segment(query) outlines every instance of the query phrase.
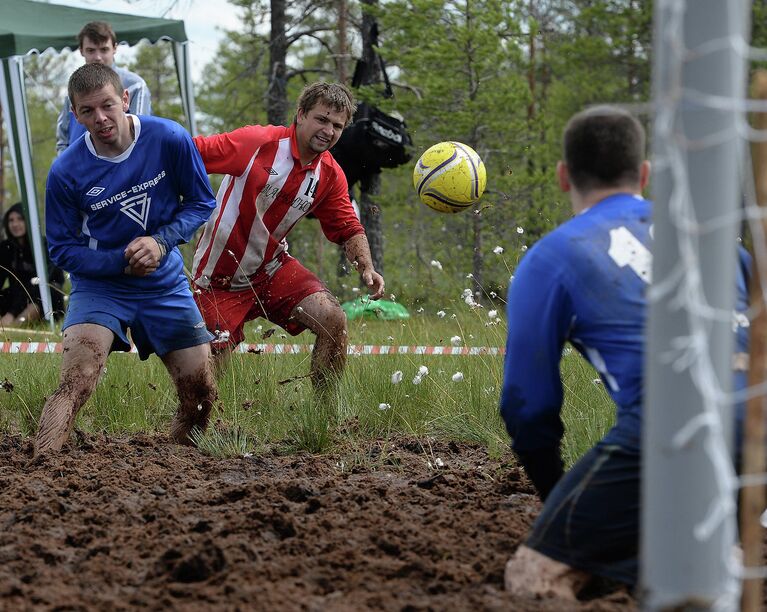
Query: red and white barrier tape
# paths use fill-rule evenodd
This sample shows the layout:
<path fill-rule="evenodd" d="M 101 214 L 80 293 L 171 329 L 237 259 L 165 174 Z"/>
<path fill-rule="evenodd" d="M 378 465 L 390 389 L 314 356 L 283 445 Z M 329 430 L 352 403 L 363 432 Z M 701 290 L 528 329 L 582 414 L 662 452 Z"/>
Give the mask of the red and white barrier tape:
<path fill-rule="evenodd" d="M 416 355 L 479 356 L 499 356 L 505 353 L 505 348 L 489 347 L 454 347 L 403 345 L 398 346 L 378 345 L 349 345 L 347 352 L 349 356 L 412 354 Z M 314 346 L 310 344 L 240 344 L 235 351 L 240 353 L 261 354 L 293 354 L 310 353 Z M 0 353 L 23 354 L 62 353 L 62 343 L 43 342 L 0 342 Z M 134 347 L 130 352 L 136 352 Z"/>

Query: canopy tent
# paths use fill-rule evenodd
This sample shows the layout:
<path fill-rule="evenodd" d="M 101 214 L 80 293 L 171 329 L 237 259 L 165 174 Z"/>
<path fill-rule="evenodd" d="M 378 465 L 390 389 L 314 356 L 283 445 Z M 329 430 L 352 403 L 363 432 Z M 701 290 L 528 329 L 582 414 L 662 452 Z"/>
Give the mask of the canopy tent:
<path fill-rule="evenodd" d="M 31 53 L 40 53 L 51 48 L 58 51 L 77 47 L 77 34 L 86 23 L 93 21 L 105 21 L 111 24 L 120 43 L 135 44 L 145 39 L 152 43 L 165 39 L 172 42 L 183 107 L 191 134 L 196 135 L 196 127 L 187 39 L 183 21 L 137 16 L 37 2 L 32 0 L 0 0 L 0 103 L 6 123 L 11 156 L 23 204 L 27 212 L 28 233 L 31 237 L 45 315 L 50 320 L 51 307 L 50 290 L 44 281 L 47 277 L 46 260 L 43 251 L 32 161 L 31 144 L 23 70 L 23 57 Z"/>

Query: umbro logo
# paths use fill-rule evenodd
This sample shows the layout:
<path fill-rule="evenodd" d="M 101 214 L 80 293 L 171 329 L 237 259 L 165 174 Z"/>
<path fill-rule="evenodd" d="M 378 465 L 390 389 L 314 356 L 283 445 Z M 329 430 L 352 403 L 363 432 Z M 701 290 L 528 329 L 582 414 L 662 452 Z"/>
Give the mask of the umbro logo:
<path fill-rule="evenodd" d="M 274 176 L 280 174 L 271 167 L 265 167 L 267 166 L 263 167 L 267 172 L 269 175 Z"/>
<path fill-rule="evenodd" d="M 93 187 L 85 194 L 88 196 L 97 196 L 101 194 L 101 193 L 105 191 L 105 187 Z"/>
<path fill-rule="evenodd" d="M 151 199 L 144 193 L 128 199 L 121 203 L 121 212 L 125 214 L 130 218 L 141 226 L 145 231 L 151 203 Z"/>

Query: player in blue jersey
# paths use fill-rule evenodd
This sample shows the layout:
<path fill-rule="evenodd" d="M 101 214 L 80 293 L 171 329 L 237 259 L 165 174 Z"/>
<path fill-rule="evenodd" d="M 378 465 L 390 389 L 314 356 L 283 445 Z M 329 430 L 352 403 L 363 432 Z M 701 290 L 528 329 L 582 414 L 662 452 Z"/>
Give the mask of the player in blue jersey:
<path fill-rule="evenodd" d="M 215 208 L 215 200 L 201 159 L 188 133 L 179 124 L 157 117 L 128 115 L 128 91 L 123 89 L 118 75 L 106 65 L 94 63 L 81 67 L 71 75 L 68 86 L 77 119 L 87 130 L 86 136 L 65 150 L 52 165 L 46 185 L 46 233 L 52 261 L 71 274 L 72 291 L 63 327 L 63 359 L 59 386 L 43 407 L 34 452 L 61 448 L 67 439 L 78 411 L 93 391 L 111 350 L 129 350 L 128 330 L 142 360 L 154 351 L 162 360 L 176 385 L 180 405 L 170 430 L 173 440 L 190 444 L 189 434 L 194 426 L 204 429 L 217 394 L 210 364 L 209 333 L 194 302 L 177 245 L 189 241 Z"/>
<path fill-rule="evenodd" d="M 564 133 L 564 160 L 557 165 L 559 187 L 569 193 L 575 216 L 539 241 L 520 262 L 508 294 L 508 334 L 500 408 L 516 454 L 545 504 L 528 537 L 506 564 L 505 588 L 518 595 L 555 595 L 572 600 L 594 574 L 631 585 L 635 584 L 638 570 L 641 412 L 646 294 L 651 275 L 651 203 L 641 196 L 649 178 L 650 164 L 644 159 L 645 139 L 643 127 L 628 112 L 604 105 L 574 115 Z M 565 474 L 559 448 L 564 430 L 560 415 L 564 396 L 559 364 L 565 342 L 569 342 L 593 365 L 617 407 L 615 426 Z M 742 249 L 736 309 L 747 310 L 747 256 Z M 747 351 L 747 334 L 742 326 L 737 341 L 739 352 Z M 741 371 L 735 385 L 745 386 L 745 376 Z"/>

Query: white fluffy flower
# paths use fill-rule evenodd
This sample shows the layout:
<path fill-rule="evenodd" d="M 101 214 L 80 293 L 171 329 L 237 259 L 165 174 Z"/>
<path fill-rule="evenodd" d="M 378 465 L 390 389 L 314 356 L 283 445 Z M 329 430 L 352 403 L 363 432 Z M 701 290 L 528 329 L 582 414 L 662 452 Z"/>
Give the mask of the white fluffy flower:
<path fill-rule="evenodd" d="M 40 284 L 40 280 L 39 277 L 32 277 L 30 281 L 32 285 L 36 286 Z"/>
<path fill-rule="evenodd" d="M 455 373 L 451 377 L 453 382 L 461 382 L 464 380 L 464 376 L 462 372 L 459 371 Z"/>
<path fill-rule="evenodd" d="M 453 346 L 457 347 L 461 345 L 462 344 L 462 340 L 461 336 L 456 335 L 456 336 L 451 337 L 450 341 Z"/>
<path fill-rule="evenodd" d="M 520 249 L 522 252 L 526 252 L 528 249 L 527 245 L 523 245 Z"/>
<path fill-rule="evenodd" d="M 353 287 L 352 290 L 353 293 L 357 293 L 359 292 L 359 288 L 357 287 Z"/>
<path fill-rule="evenodd" d="M 493 250 L 493 253 L 497 255 L 499 255 L 503 253 L 504 252 L 504 248 L 500 246 L 495 246 Z"/>
<path fill-rule="evenodd" d="M 490 310 L 489 312 L 488 310 L 487 316 L 492 319 L 497 317 L 497 310 Z"/>
<path fill-rule="evenodd" d="M 226 330 L 222 331 L 220 330 L 216 330 L 215 333 L 217 342 L 226 342 L 229 340 L 230 336 L 230 331 Z"/>
<path fill-rule="evenodd" d="M 420 375 L 416 375 L 413 379 L 412 382 L 414 385 L 418 385 L 421 384 L 422 380 L 422 378 Z"/>
<path fill-rule="evenodd" d="M 422 313 L 424 312 L 424 308 L 423 307 L 419 307 L 416 311 L 418 313 Z"/>
<path fill-rule="evenodd" d="M 446 315 L 445 311 L 443 310 L 441 310 L 436 313 L 439 318 L 444 318 Z"/>
<path fill-rule="evenodd" d="M 391 379 L 391 383 L 394 384 L 398 384 L 402 381 L 403 377 L 403 372 L 399 370 L 397 370 L 392 374 Z"/>
<path fill-rule="evenodd" d="M 422 365 L 420 365 L 418 371 L 418 375 L 422 377 L 428 374 L 429 370 L 426 366 Z"/>
<path fill-rule="evenodd" d="M 437 260 L 431 260 L 430 265 L 435 268 L 439 270 L 442 270 L 443 268 L 441 262 L 440 262 Z"/>
<path fill-rule="evenodd" d="M 523 228 L 518 226 L 516 229 L 516 231 L 518 234 L 522 234 L 524 233 L 524 229 Z"/>
<path fill-rule="evenodd" d="M 445 463 L 444 462 L 441 458 L 437 457 L 434 462 L 437 467 L 444 467 Z"/>
<path fill-rule="evenodd" d="M 380 411 L 384 411 L 389 409 L 391 408 L 390 404 L 386 403 L 379 403 L 378 408 Z"/>

